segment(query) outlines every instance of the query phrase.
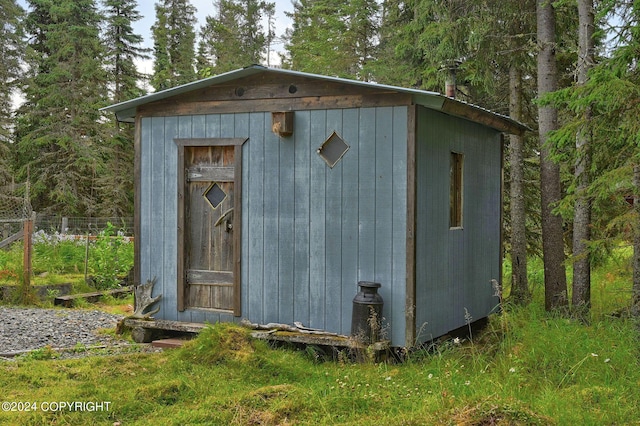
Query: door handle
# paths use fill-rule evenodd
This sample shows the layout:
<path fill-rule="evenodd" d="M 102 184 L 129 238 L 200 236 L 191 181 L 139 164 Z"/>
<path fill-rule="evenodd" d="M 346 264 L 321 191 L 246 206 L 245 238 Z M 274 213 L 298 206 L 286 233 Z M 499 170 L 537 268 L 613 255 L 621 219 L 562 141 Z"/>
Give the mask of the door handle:
<path fill-rule="evenodd" d="M 233 228 L 233 225 L 229 217 L 233 212 L 234 208 L 232 207 L 223 213 L 220 217 L 215 223 L 214 226 L 218 226 L 222 224 L 224 221 L 226 230 L 229 231 Z"/>

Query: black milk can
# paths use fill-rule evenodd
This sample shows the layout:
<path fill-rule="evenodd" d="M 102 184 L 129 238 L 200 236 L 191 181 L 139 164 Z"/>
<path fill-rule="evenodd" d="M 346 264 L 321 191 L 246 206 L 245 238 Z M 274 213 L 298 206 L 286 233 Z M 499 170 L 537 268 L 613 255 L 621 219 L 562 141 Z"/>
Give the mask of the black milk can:
<path fill-rule="evenodd" d="M 351 335 L 365 343 L 372 343 L 379 340 L 382 315 L 383 299 L 377 292 L 381 285 L 380 283 L 361 281 L 357 283 L 360 289 L 353 300 Z"/>

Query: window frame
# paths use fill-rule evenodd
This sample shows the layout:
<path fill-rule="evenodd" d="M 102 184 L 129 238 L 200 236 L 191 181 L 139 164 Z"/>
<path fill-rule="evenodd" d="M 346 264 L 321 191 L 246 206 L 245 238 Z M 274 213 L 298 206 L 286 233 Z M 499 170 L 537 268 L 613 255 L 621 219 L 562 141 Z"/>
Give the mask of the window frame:
<path fill-rule="evenodd" d="M 463 221 L 464 217 L 463 213 L 464 209 L 464 154 L 459 152 L 451 151 L 450 154 L 449 177 L 449 228 L 453 230 L 456 229 L 463 229 Z"/>

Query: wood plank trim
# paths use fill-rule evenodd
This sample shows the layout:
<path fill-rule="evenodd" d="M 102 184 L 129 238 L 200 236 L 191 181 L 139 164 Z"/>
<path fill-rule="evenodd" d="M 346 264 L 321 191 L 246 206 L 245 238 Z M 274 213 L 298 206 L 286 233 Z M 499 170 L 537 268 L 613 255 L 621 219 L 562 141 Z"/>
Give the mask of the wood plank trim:
<path fill-rule="evenodd" d="M 178 147 L 193 146 L 241 146 L 249 139 L 245 138 L 175 138 L 174 141 Z"/>
<path fill-rule="evenodd" d="M 504 134 L 499 135 L 501 139 L 500 144 L 500 218 L 500 224 L 499 253 L 498 260 L 499 264 L 498 271 L 499 271 L 498 284 L 501 292 L 503 288 L 503 265 L 502 258 L 504 251 L 504 193 L 505 189 L 504 168 L 504 162 L 506 139 Z"/>
<path fill-rule="evenodd" d="M 442 107 L 442 112 L 456 116 L 468 119 L 475 122 L 480 123 L 497 130 L 508 133 L 522 136 L 526 132 L 527 128 L 523 126 L 507 120 L 489 111 L 478 108 L 470 108 L 466 104 L 449 99 L 445 99 L 444 103 Z"/>
<path fill-rule="evenodd" d="M 134 267 L 134 285 L 141 284 L 141 273 L 140 268 L 141 256 L 140 249 L 141 241 L 140 237 L 141 223 L 141 216 L 140 212 L 141 206 L 141 136 L 142 132 L 141 117 L 137 115 L 135 119 L 134 142 Z"/>
<path fill-rule="evenodd" d="M 231 273 L 230 275 L 230 279 L 228 283 L 214 282 L 190 282 L 188 278 L 188 286 L 198 286 L 209 287 L 226 288 L 230 288 L 234 286 L 233 282 L 231 280 Z M 196 306 L 191 306 L 191 308 L 208 309 L 219 309 L 217 308 L 212 308 Z M 207 280 L 202 280 L 205 281 Z"/>
<path fill-rule="evenodd" d="M 185 144 L 178 144 L 177 160 L 178 162 L 177 185 L 178 198 L 177 213 L 177 299 L 178 311 L 185 311 L 186 290 L 187 291 L 185 279 L 185 249 L 184 245 L 185 239 L 185 208 L 184 204 L 185 198 L 185 187 L 186 183 L 185 176 Z"/>
<path fill-rule="evenodd" d="M 416 195 L 416 157 L 417 131 L 416 126 L 417 106 L 413 105 L 407 109 L 408 113 L 407 124 L 408 128 L 407 145 L 407 210 L 406 247 L 406 291 L 405 314 L 405 347 L 413 347 L 416 343 L 416 244 L 415 240 L 416 226 L 416 208 L 417 204 Z"/>
<path fill-rule="evenodd" d="M 233 286 L 233 272 L 225 271 L 197 270 L 187 270 L 186 275 L 187 284 L 213 285 L 226 286 Z"/>
<path fill-rule="evenodd" d="M 197 101 L 176 105 L 176 101 L 164 100 L 140 106 L 137 115 L 146 117 L 175 115 L 195 115 L 243 112 L 270 112 L 304 110 L 336 109 L 411 105 L 411 95 L 401 93 L 399 94 L 369 95 L 345 95 L 318 97 L 261 99 L 259 100 Z"/>
<path fill-rule="evenodd" d="M 187 181 L 190 182 L 204 181 L 217 182 L 234 182 L 235 176 L 234 167 L 192 167 L 187 170 Z"/>
<path fill-rule="evenodd" d="M 233 305 L 233 314 L 237 317 L 241 316 L 241 262 L 242 222 L 242 165 L 243 161 L 242 154 L 242 145 L 235 145 L 234 160 L 235 161 L 234 196 L 234 208 L 233 253 L 234 259 L 233 272 L 234 276 Z"/>
<path fill-rule="evenodd" d="M 364 93 L 369 95 L 390 94 L 395 94 L 399 91 L 379 86 L 362 87 L 348 83 L 337 83 L 303 77 L 286 77 L 273 75 L 265 78 L 256 78 L 240 79 L 225 83 L 214 85 L 180 95 L 180 102 L 190 102 L 196 100 L 249 100 L 273 98 L 282 98 L 293 99 L 305 97 L 316 97 L 329 96 L 337 94 L 360 95 Z"/>

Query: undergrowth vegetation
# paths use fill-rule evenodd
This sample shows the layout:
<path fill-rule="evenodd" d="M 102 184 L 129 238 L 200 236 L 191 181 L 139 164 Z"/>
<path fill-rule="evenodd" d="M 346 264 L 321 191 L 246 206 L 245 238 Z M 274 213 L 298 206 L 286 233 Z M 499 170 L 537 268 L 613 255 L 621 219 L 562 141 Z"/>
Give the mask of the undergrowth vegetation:
<path fill-rule="evenodd" d="M 110 223 L 89 241 L 87 236 L 76 236 L 57 233 L 36 232 L 33 237 L 32 272 L 33 272 L 32 285 L 69 282 L 86 290 L 103 290 L 117 287 L 122 277 L 126 276 L 133 263 L 133 243 Z M 7 250 L 0 250 L 0 285 L 21 285 L 23 273 L 23 242 L 16 242 Z M 90 289 L 84 285 L 85 272 L 91 277 Z"/>
<path fill-rule="evenodd" d="M 1 386 L 4 402 L 33 401 L 37 403 L 56 401 L 110 401 L 109 411 L 38 410 L 29 412 L 0 412 L 0 424 L 112 425 L 117 422 L 123 425 L 189 424 L 194 425 L 380 425 L 462 424 L 467 425 L 569 425 L 636 424 L 640 418 L 640 379 L 638 323 L 624 313 L 630 285 L 625 262 L 613 261 L 594 273 L 594 313 L 589 324 L 544 312 L 541 288 L 535 289 L 533 302 L 527 307 L 505 306 L 501 314 L 490 317 L 489 325 L 469 339 L 448 339 L 426 349 L 410 351 L 403 362 L 346 363 L 347 356 L 337 358 L 342 361 L 320 362 L 309 351 L 270 347 L 266 342 L 251 340 L 249 330 L 227 324 L 208 326 L 198 337 L 181 348 L 157 354 L 133 354 L 111 357 L 97 356 L 78 360 L 22 359 L 0 363 Z"/>

